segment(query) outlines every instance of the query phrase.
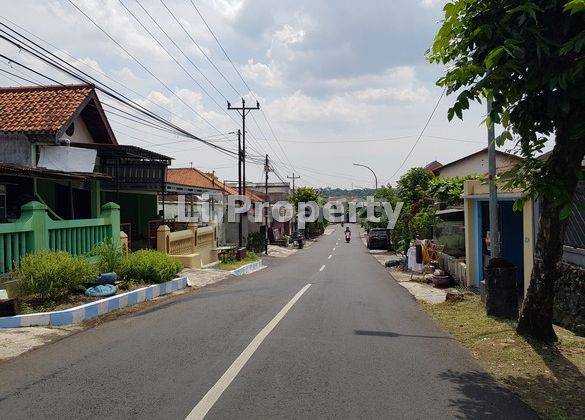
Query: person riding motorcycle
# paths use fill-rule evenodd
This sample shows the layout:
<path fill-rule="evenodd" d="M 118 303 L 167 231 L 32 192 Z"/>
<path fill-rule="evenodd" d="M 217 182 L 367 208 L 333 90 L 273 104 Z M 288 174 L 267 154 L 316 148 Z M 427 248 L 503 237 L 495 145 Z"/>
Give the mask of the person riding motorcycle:
<path fill-rule="evenodd" d="M 349 227 L 347 227 L 345 231 L 345 236 L 346 242 L 350 243 L 349 242 L 351 238 L 351 232 Z"/>

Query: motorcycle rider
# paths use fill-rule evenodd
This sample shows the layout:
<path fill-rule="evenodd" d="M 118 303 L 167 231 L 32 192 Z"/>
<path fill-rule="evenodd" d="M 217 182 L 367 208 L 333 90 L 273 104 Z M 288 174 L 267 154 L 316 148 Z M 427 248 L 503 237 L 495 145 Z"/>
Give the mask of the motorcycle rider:
<path fill-rule="evenodd" d="M 351 238 L 351 232 L 349 227 L 346 227 L 345 234 L 346 241 L 349 242 Z"/>

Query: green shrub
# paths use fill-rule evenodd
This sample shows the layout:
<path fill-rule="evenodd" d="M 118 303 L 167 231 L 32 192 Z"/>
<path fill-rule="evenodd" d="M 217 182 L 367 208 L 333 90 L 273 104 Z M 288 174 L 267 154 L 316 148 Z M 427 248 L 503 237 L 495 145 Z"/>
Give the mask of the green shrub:
<path fill-rule="evenodd" d="M 248 242 L 247 249 L 256 253 L 262 253 L 265 249 L 265 235 L 260 232 L 253 232 L 248 235 Z"/>
<path fill-rule="evenodd" d="M 122 253 L 120 245 L 115 243 L 111 238 L 108 238 L 95 247 L 90 251 L 89 255 L 98 257 L 96 263 L 97 267 L 101 273 L 110 272 L 115 272 L 119 265 L 122 257 Z"/>
<path fill-rule="evenodd" d="M 28 255 L 23 258 L 19 268 L 14 271 L 13 276 L 18 281 L 18 285 L 22 293 L 29 296 L 35 295 L 43 299 L 58 297 L 69 292 L 78 291 L 83 284 L 91 280 L 96 273 L 93 265 L 86 258 L 79 256 L 73 256 L 67 252 L 57 251 L 42 251 L 37 253 Z"/>
<path fill-rule="evenodd" d="M 162 283 L 173 279 L 183 267 L 181 262 L 175 258 L 153 250 L 140 250 L 135 252 L 122 256 L 117 272 L 120 277 L 126 281 L 132 280 L 147 283 Z"/>

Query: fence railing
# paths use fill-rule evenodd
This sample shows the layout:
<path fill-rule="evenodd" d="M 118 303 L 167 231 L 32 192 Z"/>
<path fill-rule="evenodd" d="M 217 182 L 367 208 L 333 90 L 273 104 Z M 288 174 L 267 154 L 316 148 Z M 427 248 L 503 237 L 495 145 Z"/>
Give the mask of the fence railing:
<path fill-rule="evenodd" d="M 452 277 L 457 281 L 459 285 L 468 286 L 467 281 L 467 267 L 465 263 L 460 259 L 451 256 L 445 253 L 437 252 L 437 258 L 438 262 L 441 269 L 451 274 Z"/>
<path fill-rule="evenodd" d="M 197 227 L 197 224 L 187 224 L 187 229 L 173 232 L 169 227 L 165 225 L 159 226 L 157 233 L 157 250 L 180 259 L 185 267 L 194 268 L 199 268 L 217 261 L 218 260 L 217 241 L 217 226 Z"/>
<path fill-rule="evenodd" d="M 120 239 L 120 220 L 119 205 L 112 203 L 108 203 L 101 207 L 100 218 L 90 219 L 62 220 L 55 221 L 51 219 L 47 212 L 47 207 L 39 202 L 33 201 L 22 206 L 20 219 L 11 223 L 0 223 L 0 273 L 5 273 L 19 266 L 21 260 L 26 254 L 46 250 L 55 250 L 66 251 L 74 255 L 85 254 L 105 239 L 110 238 L 117 243 Z"/>

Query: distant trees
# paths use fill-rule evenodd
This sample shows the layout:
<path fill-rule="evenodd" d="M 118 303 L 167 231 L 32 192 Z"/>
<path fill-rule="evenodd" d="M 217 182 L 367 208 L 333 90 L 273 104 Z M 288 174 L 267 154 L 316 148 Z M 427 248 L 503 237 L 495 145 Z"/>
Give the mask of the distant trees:
<path fill-rule="evenodd" d="M 289 197 L 288 201 L 293 204 L 295 210 L 298 209 L 299 203 L 315 202 L 320 205 L 324 204 L 326 200 L 319 192 L 317 189 L 309 187 L 299 187 Z M 320 219 L 314 222 L 307 222 L 305 225 L 305 236 L 309 238 L 321 234 L 327 224 L 327 221 Z"/>

